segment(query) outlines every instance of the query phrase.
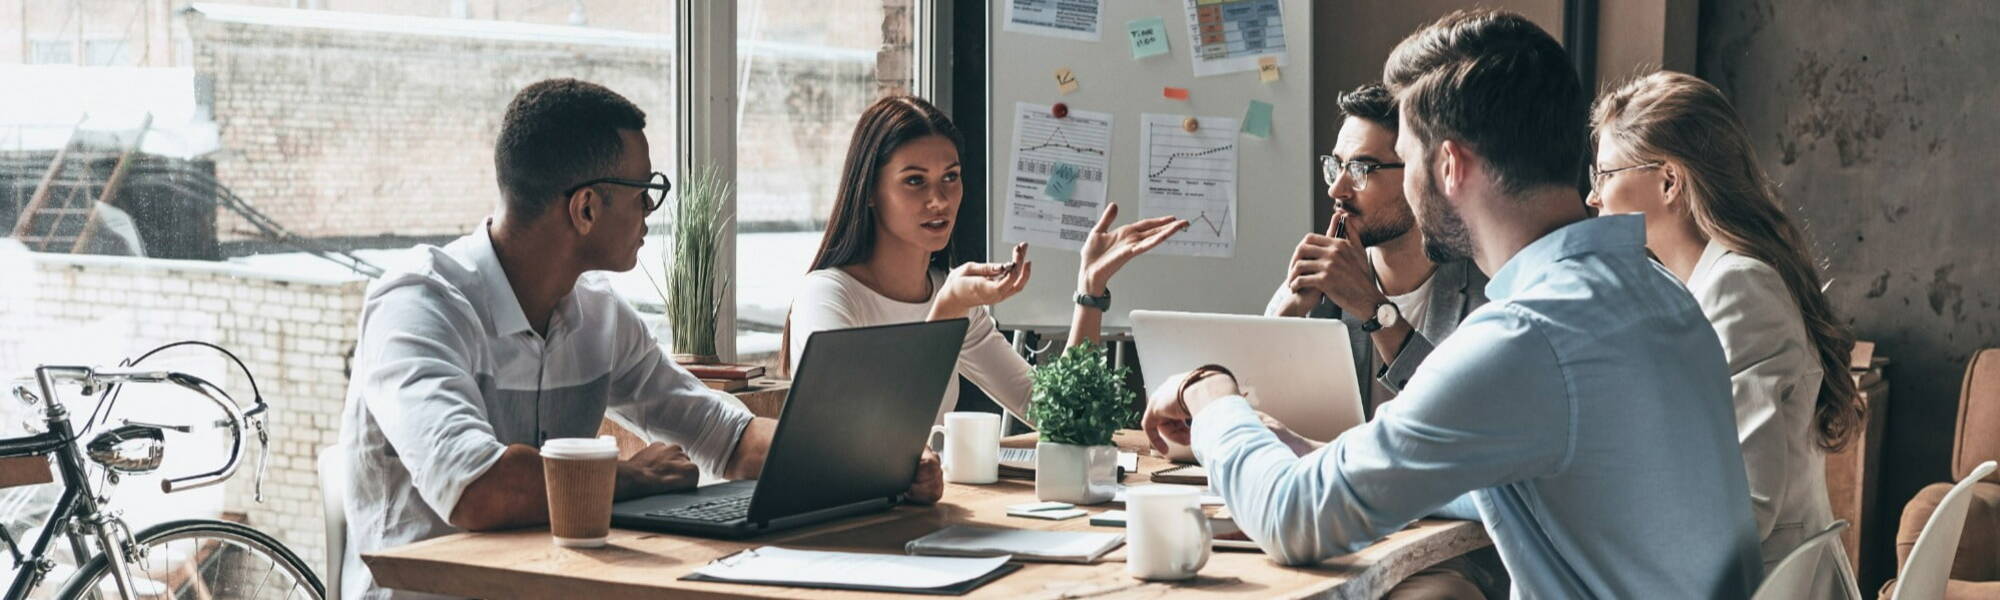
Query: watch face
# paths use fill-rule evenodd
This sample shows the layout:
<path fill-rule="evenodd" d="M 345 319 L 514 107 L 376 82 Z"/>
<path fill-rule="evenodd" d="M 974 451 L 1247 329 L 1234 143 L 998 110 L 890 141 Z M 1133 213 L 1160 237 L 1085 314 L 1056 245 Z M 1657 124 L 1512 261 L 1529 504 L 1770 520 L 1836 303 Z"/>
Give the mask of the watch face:
<path fill-rule="evenodd" d="M 1399 316 L 1399 311 L 1392 302 L 1385 302 L 1376 309 L 1375 319 L 1381 326 L 1385 327 L 1394 326 Z"/>

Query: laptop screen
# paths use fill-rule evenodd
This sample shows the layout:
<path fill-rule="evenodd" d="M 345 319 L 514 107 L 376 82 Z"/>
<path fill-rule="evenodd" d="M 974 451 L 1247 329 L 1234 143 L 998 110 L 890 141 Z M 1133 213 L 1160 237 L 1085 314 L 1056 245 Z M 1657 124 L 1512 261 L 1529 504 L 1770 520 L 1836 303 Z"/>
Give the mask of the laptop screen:
<path fill-rule="evenodd" d="M 956 365 L 969 320 L 961 319 L 814 332 L 805 346 L 751 505 L 748 517 L 754 523 L 878 498 L 887 499 L 907 490 L 942 397 Z"/>

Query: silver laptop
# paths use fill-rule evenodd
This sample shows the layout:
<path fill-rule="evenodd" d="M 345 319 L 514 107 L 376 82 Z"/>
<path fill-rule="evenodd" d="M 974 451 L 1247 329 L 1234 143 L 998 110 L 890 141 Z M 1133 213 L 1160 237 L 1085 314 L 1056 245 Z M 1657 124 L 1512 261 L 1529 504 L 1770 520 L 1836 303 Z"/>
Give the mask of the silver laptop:
<path fill-rule="evenodd" d="M 1301 435 L 1326 442 L 1365 420 L 1347 329 L 1340 320 L 1136 310 L 1130 314 L 1140 362 L 1149 394 L 1169 377 L 1211 363 L 1228 367 L 1245 387 L 1253 405 Z M 1183 462 L 1193 462 L 1192 453 L 1185 447 L 1170 443 L 1170 459 Z"/>

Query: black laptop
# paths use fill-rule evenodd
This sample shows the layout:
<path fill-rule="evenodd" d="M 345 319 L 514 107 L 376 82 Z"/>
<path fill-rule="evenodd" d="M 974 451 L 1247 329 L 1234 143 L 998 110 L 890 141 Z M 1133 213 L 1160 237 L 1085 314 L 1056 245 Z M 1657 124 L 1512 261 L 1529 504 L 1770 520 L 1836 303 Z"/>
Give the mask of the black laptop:
<path fill-rule="evenodd" d="M 969 321 L 962 319 L 824 331 L 812 333 L 804 349 L 759 480 L 736 481 L 621 502 L 613 505 L 613 525 L 625 528 L 726 538 L 745 537 L 889 508 L 897 504 L 910 485 L 938 405 L 953 374 Z"/>

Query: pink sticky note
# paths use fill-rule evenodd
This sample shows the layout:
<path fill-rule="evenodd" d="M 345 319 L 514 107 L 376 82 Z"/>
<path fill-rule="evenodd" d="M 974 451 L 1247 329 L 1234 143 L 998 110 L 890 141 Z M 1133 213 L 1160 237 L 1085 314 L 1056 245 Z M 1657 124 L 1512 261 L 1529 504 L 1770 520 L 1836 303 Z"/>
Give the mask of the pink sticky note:
<path fill-rule="evenodd" d="M 1165 87 L 1163 91 L 1164 97 L 1172 100 L 1187 101 L 1189 98 L 1189 92 L 1186 88 L 1172 87 Z"/>

